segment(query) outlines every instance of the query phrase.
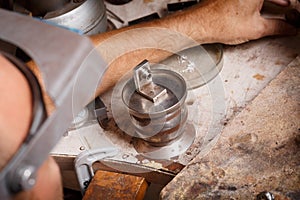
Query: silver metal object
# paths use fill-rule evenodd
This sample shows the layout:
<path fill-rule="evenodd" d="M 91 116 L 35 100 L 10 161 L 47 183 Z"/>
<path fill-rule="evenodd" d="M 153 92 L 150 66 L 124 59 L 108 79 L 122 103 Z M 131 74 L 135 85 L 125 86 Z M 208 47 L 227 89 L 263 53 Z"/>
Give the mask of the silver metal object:
<path fill-rule="evenodd" d="M 153 159 L 159 157 L 164 159 L 176 156 L 184 152 L 192 143 L 195 137 L 195 130 L 192 124 L 187 125 L 187 119 L 188 113 L 185 101 L 187 94 L 187 89 L 184 79 L 177 73 L 169 70 L 159 69 L 150 69 L 150 64 L 145 60 L 134 69 L 134 78 L 129 79 L 124 86 L 122 93 L 122 100 L 130 115 L 130 123 L 134 126 L 135 136 L 141 142 L 137 142 L 135 147 L 137 151 L 145 156 L 151 156 Z M 176 144 L 171 149 L 170 146 L 172 143 Z M 186 134 L 187 129 L 189 133 Z M 173 153 L 169 152 L 170 149 Z M 179 145 L 176 141 L 180 143 Z"/>
<path fill-rule="evenodd" d="M 48 13 L 42 18 L 46 21 L 72 29 L 76 29 L 81 31 L 85 34 L 90 35 L 99 33 L 107 31 L 107 23 L 106 8 L 104 4 L 103 0 L 93 0 L 75 1 L 73 0 L 66 4 L 62 8 Z"/>
<path fill-rule="evenodd" d="M 201 45 L 186 49 L 182 51 L 172 55 L 161 62 L 160 66 L 170 70 L 175 71 L 181 75 L 186 81 L 188 90 L 200 87 L 206 84 L 210 81 L 214 79 L 220 72 L 223 66 L 223 48 L 221 44 L 204 44 L 206 45 Z"/>
<path fill-rule="evenodd" d="M 94 102 L 94 114 L 97 119 L 98 122 L 100 126 L 104 129 L 106 129 L 108 127 L 108 123 L 109 121 L 107 113 L 107 109 L 105 105 L 101 99 L 99 98 L 101 97 L 97 97 Z"/>
<path fill-rule="evenodd" d="M 26 190 L 32 188 L 35 184 L 36 180 L 36 176 L 35 169 L 33 166 L 22 166 L 21 168 L 17 170 L 17 174 L 16 178 L 20 179 L 15 181 L 19 182 L 19 185 Z"/>
<path fill-rule="evenodd" d="M 194 140 L 196 131 L 194 126 L 188 122 L 187 123 L 183 130 L 184 134 L 170 143 L 164 146 L 156 146 L 152 145 L 145 141 L 140 139 L 135 139 L 133 143 L 134 146 L 137 151 L 138 152 L 142 155 L 146 157 L 156 159 L 160 159 L 173 158 L 184 153 L 192 144 Z"/>
<path fill-rule="evenodd" d="M 87 188 L 87 187 L 91 180 L 94 175 L 94 171 L 92 167 L 92 164 L 104 158 L 112 157 L 118 154 L 118 149 L 112 147 L 110 148 L 104 148 L 88 150 L 78 155 L 75 160 L 75 169 L 80 187 L 82 194 L 84 194 Z"/>
<path fill-rule="evenodd" d="M 261 193 L 257 195 L 257 200 L 275 200 L 274 196 L 271 192 L 263 191 L 265 192 L 261 192 Z"/>
<path fill-rule="evenodd" d="M 165 95 L 160 95 L 159 102 L 154 102 L 149 100 L 150 97 L 144 98 L 148 94 L 140 95 L 140 90 L 136 90 L 136 86 L 133 79 L 130 79 L 124 87 L 122 94 L 122 99 L 126 107 L 127 107 L 132 118 L 131 120 L 139 137 L 156 146 L 162 146 L 170 142 L 182 134 L 182 128 L 186 122 L 187 118 L 187 110 L 185 105 L 185 101 L 187 93 L 185 81 L 183 79 L 179 74 L 168 70 L 152 70 L 151 73 L 152 80 L 149 84 L 158 85 L 166 90 Z M 145 85 L 142 83 L 141 87 Z M 138 70 L 142 70 L 139 67 Z M 139 72 L 135 72 L 136 75 Z"/>
<path fill-rule="evenodd" d="M 135 66 L 134 73 L 134 81 L 136 89 L 137 92 L 145 97 L 155 103 L 156 102 L 165 94 L 167 94 L 167 90 L 164 88 L 154 83 L 152 79 L 152 74 L 150 69 L 150 65 L 148 61 L 144 60 L 143 62 L 136 67 Z"/>
<path fill-rule="evenodd" d="M 0 173 L 0 199 L 9 199 L 15 193 L 29 188 L 34 185 L 34 176 L 41 165 L 48 157 L 51 150 L 59 140 L 68 128 L 74 116 L 87 105 L 92 97 L 107 66 L 94 48 L 89 39 L 57 27 L 51 26 L 28 17 L 0 9 L 0 27 L 6 27 L 0 33 L 0 39 L 13 44 L 17 46 L 29 55 L 35 62 L 39 68 L 44 80 L 46 91 L 52 99 L 55 105 L 56 110 L 39 126 L 36 132 L 23 143 L 15 155 L 3 169 Z M 15 27 L 18 27 L 18 31 L 15 31 Z M 89 77 L 88 81 L 85 77 Z M 20 186 L 20 181 L 23 182 Z"/>
<path fill-rule="evenodd" d="M 81 110 L 78 114 L 73 120 L 71 123 L 71 127 L 69 128 L 73 129 L 81 127 L 88 119 L 89 117 L 89 112 L 87 108 L 85 108 Z"/>

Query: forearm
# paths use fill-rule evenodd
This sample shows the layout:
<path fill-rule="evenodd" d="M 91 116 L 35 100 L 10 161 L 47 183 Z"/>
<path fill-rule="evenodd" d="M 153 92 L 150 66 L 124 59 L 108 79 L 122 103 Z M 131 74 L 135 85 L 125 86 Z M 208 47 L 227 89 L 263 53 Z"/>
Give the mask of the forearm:
<path fill-rule="evenodd" d="M 170 54 L 195 45 L 206 43 L 215 43 L 238 44 L 270 35 L 287 34 L 295 34 L 297 30 L 281 20 L 267 20 L 260 16 L 260 11 L 263 1 L 242 1 L 232 0 L 228 1 L 218 0 L 212 1 L 205 1 L 187 10 L 179 12 L 162 19 L 101 34 L 90 37 L 101 55 L 109 64 L 109 68 L 104 76 L 96 94 L 98 95 L 104 92 L 115 84 L 124 73 L 131 69 L 144 59 L 148 59 L 151 62 L 157 62 Z"/>
<path fill-rule="evenodd" d="M 105 59 L 109 66 L 103 78 L 96 94 L 98 95 L 104 92 L 115 84 L 120 78 L 123 75 L 134 67 L 143 60 L 146 59 L 153 63 L 156 63 L 170 55 L 186 48 L 204 43 L 216 42 L 216 39 L 211 37 L 212 33 L 208 32 L 213 29 L 209 27 L 211 22 L 201 15 L 206 14 L 206 7 L 200 8 L 199 7 L 195 8 L 199 10 L 196 13 L 190 10 L 187 12 L 180 12 L 162 19 L 133 26 L 93 36 L 90 37 L 92 41 L 102 57 Z M 199 9 L 204 9 L 200 13 Z"/>
<path fill-rule="evenodd" d="M 31 122 L 32 116 L 32 99 L 31 94 L 30 87 L 26 79 L 20 71 L 10 62 L 6 58 L 0 54 L 0 89 L 1 93 L 0 104 L 0 144 L 0 171 L 5 165 L 5 164 L 9 159 L 16 151 L 25 138 Z"/>
<path fill-rule="evenodd" d="M 256 39 L 269 35 L 288 34 L 292 34 L 296 33 L 296 29 L 282 21 L 278 20 L 267 20 L 260 16 L 260 11 L 263 1 L 259 0 L 244 0 L 246 1 L 230 0 L 226 1 L 221 0 L 205 1 L 187 10 L 176 13 L 163 19 L 115 30 L 97 35 L 90 38 L 104 60 L 108 63 L 109 67 L 103 77 L 100 85 L 95 95 L 99 95 L 106 91 L 116 83 L 123 74 L 130 70 L 145 58 L 155 63 L 173 53 L 188 47 L 204 43 L 214 43 L 237 44 Z"/>
<path fill-rule="evenodd" d="M 96 95 L 98 95 L 104 92 L 115 84 L 121 77 L 123 75 L 145 59 L 149 60 L 151 62 L 155 63 L 172 54 L 180 50 L 189 46 L 194 46 L 198 44 L 197 42 L 188 37 L 164 28 L 151 27 L 137 28 L 121 32 L 98 44 L 96 47 L 101 56 L 102 56 L 109 66 L 103 77 L 98 91 Z"/>

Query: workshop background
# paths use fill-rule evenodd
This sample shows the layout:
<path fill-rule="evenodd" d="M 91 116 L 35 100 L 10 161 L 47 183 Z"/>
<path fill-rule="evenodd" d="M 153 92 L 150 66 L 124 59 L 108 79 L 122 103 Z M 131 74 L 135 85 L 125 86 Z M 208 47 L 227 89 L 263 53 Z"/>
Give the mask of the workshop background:
<path fill-rule="evenodd" d="M 269 37 L 239 45 L 208 44 L 189 49 L 174 55 L 162 62 L 164 69 L 173 70 L 183 75 L 188 88 L 182 88 L 186 103 L 179 109 L 186 109 L 188 114 L 187 121 L 183 128 L 183 134 L 170 143 L 151 146 L 146 142 L 135 138 L 123 128 L 131 118 L 119 119 L 123 109 L 121 96 L 129 75 L 125 76 L 114 88 L 86 107 L 74 121 L 59 143 L 51 152 L 61 168 L 66 199 L 81 199 L 80 184 L 76 174 L 75 158 L 83 152 L 95 150 L 93 168 L 96 174 L 85 190 L 85 199 L 178 199 L 288 199 L 295 200 L 300 199 L 300 59 L 300 39 L 299 35 L 284 37 Z M 197 1 L 160 0 L 109 0 L 105 1 L 83 0 L 73 0 L 73 4 L 83 5 L 88 2 L 87 7 L 83 7 L 74 14 L 76 26 L 72 20 L 62 23 L 69 16 L 56 17 L 57 13 L 46 13 L 44 20 L 51 24 L 59 24 L 81 34 L 91 35 L 162 17 L 181 10 L 200 2 Z M 265 17 L 285 18 L 291 7 L 299 10 L 299 2 L 293 0 L 290 8 L 282 9 L 267 4 L 264 10 Z M 117 154 L 107 157 L 101 155 L 102 149 L 113 147 L 120 150 Z M 16 10 L 24 13 L 22 6 L 14 6 Z M 153 68 L 162 69 L 152 63 Z M 90 16 L 95 23 L 88 21 Z M 64 8 L 66 13 L 71 8 Z M 43 11 L 37 10 L 36 15 Z M 119 124 L 125 120 L 125 125 Z M 90 9 L 89 13 L 84 9 Z"/>

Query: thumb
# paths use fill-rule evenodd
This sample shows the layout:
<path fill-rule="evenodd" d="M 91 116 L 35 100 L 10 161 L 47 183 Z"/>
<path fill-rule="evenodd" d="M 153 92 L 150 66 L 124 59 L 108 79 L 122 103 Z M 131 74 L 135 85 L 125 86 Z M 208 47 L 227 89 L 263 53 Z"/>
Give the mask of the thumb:
<path fill-rule="evenodd" d="M 297 28 L 289 24 L 283 20 L 277 19 L 264 19 L 264 27 L 265 29 L 263 34 L 265 34 L 262 36 L 279 35 L 296 35 L 297 33 Z"/>

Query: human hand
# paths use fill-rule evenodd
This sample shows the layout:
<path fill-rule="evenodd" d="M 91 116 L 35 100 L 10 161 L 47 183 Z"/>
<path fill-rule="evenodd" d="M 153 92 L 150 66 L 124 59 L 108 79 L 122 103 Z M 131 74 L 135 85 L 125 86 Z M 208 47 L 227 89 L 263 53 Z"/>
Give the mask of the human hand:
<path fill-rule="evenodd" d="M 267 19 L 261 16 L 260 12 L 264 2 L 263 0 L 245 0 L 241 1 L 237 0 L 229 0 L 225 1 L 221 0 L 217 0 L 213 1 L 204 1 L 199 7 L 193 9 L 199 9 L 199 12 L 196 11 L 196 17 L 201 17 L 206 19 L 202 21 L 208 32 L 211 36 L 208 41 L 215 42 L 219 42 L 229 44 L 237 44 L 267 36 L 274 35 L 292 35 L 297 33 L 296 28 L 282 20 L 276 19 Z M 281 0 L 269 0 L 272 2 L 282 6 L 288 6 L 290 1 Z"/>

